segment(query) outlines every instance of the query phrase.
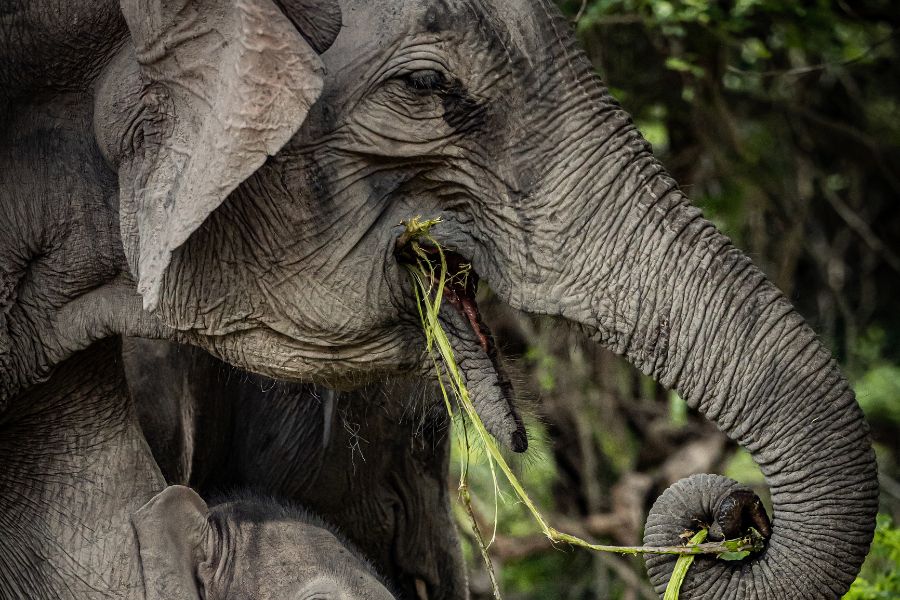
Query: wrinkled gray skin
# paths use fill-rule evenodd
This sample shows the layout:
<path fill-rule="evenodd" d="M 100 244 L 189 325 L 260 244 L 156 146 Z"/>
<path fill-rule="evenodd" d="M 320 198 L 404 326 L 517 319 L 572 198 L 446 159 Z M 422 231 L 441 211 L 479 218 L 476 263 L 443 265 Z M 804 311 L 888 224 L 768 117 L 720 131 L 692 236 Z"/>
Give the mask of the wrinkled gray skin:
<path fill-rule="evenodd" d="M 196 492 L 186 486 L 169 486 L 136 512 L 132 519 L 137 536 L 147 600 L 192 600 L 199 597 L 208 600 L 245 599 L 293 599 L 390 600 L 395 598 L 372 571 L 370 564 L 326 524 L 306 511 L 251 497 L 231 499 L 210 509 Z"/>
<path fill-rule="evenodd" d="M 239 599 L 280 600 L 284 598 L 394 599 L 367 561 L 319 519 L 306 512 L 249 496 L 230 500 L 209 510 L 197 494 L 187 487 L 167 486 L 142 434 L 120 370 L 120 350 L 118 340 L 105 340 L 61 363 L 50 380 L 20 397 L 0 423 L 0 599 L 47 600 L 113 597 L 125 600 L 218 600 Z"/>
<path fill-rule="evenodd" d="M 273 377 L 349 387 L 379 374 L 427 367 L 409 280 L 394 254 L 401 220 L 416 215 L 443 217 L 433 235 L 464 258 L 504 301 L 527 312 L 562 316 L 681 395 L 753 454 L 771 487 L 775 511 L 771 539 L 762 555 L 726 565 L 716 583 L 722 598 L 837 598 L 850 584 L 871 542 L 877 494 L 875 463 L 862 415 L 834 360 L 782 294 L 690 204 L 655 159 L 625 112 L 609 96 L 549 0 L 344 0 L 340 29 L 333 28 L 336 2 L 204 0 L 196 13 L 169 2 L 122 0 L 123 22 L 114 5 L 70 3 L 41 12 L 41 4 L 3 16 L 4 80 L 23 86 L 3 90 L 2 188 L 0 402 L 12 406 L 33 400 L 28 392 L 63 360 L 103 337 L 122 334 L 167 338 L 200 346 L 233 365 Z M 521 428 L 508 404 L 496 366 L 455 310 L 442 311 L 483 415 L 503 443 L 520 450 Z M 692 484 L 687 503 L 709 521 L 708 499 Z M 56 23 L 38 35 L 24 36 L 15 19 Z M 59 60 L 35 63 L 29 44 L 56 49 Z M 102 28 L 68 43 L 86 20 Z M 691 572 L 687 589 L 702 589 L 704 574 Z M 662 503 L 658 510 L 676 512 L 686 505 Z M 39 72 L 14 76 L 21 64 Z"/>
<path fill-rule="evenodd" d="M 240 371 L 213 358 L 201 350 L 160 341 L 127 338 L 123 345 L 124 365 L 143 431 L 168 484 L 187 484 L 208 498 L 233 489 L 250 489 L 267 496 L 287 499 L 308 507 L 335 525 L 372 561 L 402 598 L 440 600 L 466 597 L 466 580 L 459 544 L 450 510 L 447 480 L 448 440 L 444 407 L 430 402 L 433 395 L 419 383 L 399 379 L 371 385 L 360 391 L 339 393 L 318 386 L 277 382 Z"/>

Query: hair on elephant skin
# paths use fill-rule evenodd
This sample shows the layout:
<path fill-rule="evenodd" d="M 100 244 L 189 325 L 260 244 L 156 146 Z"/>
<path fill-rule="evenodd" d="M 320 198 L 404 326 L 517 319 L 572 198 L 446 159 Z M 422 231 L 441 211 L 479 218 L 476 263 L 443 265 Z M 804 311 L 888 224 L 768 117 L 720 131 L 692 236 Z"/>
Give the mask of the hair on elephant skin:
<path fill-rule="evenodd" d="M 123 346 L 124 365 L 143 431 L 168 483 L 189 485 L 207 498 L 231 489 L 250 489 L 263 494 L 291 500 L 316 511 L 335 525 L 374 562 L 379 571 L 389 578 L 400 597 L 435 600 L 467 597 L 464 565 L 449 504 L 447 419 L 441 408 L 431 409 L 430 388 L 409 380 L 386 381 L 356 392 L 337 392 L 316 386 L 277 382 L 237 370 L 198 349 L 164 342 L 127 338 Z"/>
<path fill-rule="evenodd" d="M 63 363 L 113 335 L 156 338 L 194 345 L 239 368 L 275 379 L 351 389 L 389 374 L 431 371 L 406 265 L 403 220 L 417 215 L 442 218 L 432 232 L 454 266 L 472 265 L 467 282 L 452 284 L 440 315 L 486 427 L 508 448 L 523 451 L 528 441 L 489 332 L 478 314 L 474 291 L 480 279 L 514 309 L 564 318 L 681 396 L 746 449 L 762 467 L 775 507 L 765 551 L 714 570 L 689 571 L 683 597 L 836 599 L 849 587 L 869 548 L 877 505 L 877 472 L 866 425 L 851 388 L 827 349 L 778 288 L 689 202 L 593 69 L 551 0 L 135 0 L 45 3 L 16 0 L 5 9 L 0 31 L 0 178 L 0 412 L 40 405 Z M 658 514 L 704 519 L 725 533 L 745 518 L 763 523 L 754 500 L 710 477 L 688 481 L 657 503 Z M 652 565 L 653 582 L 662 590 L 673 562 Z M 677 542 L 676 532 L 653 527 L 654 542 Z M 84 367 L 84 387 L 101 381 L 95 371 Z"/>

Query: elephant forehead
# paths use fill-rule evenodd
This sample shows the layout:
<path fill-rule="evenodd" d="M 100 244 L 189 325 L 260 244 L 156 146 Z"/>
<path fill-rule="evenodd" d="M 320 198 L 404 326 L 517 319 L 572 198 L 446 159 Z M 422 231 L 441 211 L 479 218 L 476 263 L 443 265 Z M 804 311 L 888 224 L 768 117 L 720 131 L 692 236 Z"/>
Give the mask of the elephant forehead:
<path fill-rule="evenodd" d="M 387 31 L 407 26 L 412 22 L 423 25 L 431 32 L 456 29 L 462 24 L 469 25 L 475 22 L 487 22 L 500 29 L 523 33 L 534 27 L 533 15 L 539 12 L 548 12 L 544 0 L 396 0 L 392 2 L 380 2 L 374 3 L 369 0 L 347 0 L 342 3 L 344 11 L 344 27 L 353 27 L 356 23 L 356 19 L 367 19 L 367 27 Z M 372 15 L 378 17 L 376 21 L 371 20 Z"/>
<path fill-rule="evenodd" d="M 462 0 L 415 0 L 414 4 L 425 7 L 423 23 L 430 31 L 464 31 L 475 25 L 484 31 L 490 32 L 503 41 L 505 49 L 511 53 L 531 53 L 539 47 L 534 44 L 539 39 L 536 14 L 548 14 L 542 0 L 492 0 L 484 1 Z"/>
<path fill-rule="evenodd" d="M 318 557 L 330 551 L 341 555 L 345 551 L 340 542 L 334 534 L 323 528 L 291 519 L 266 521 L 262 523 L 245 523 L 240 526 L 251 529 L 251 537 L 256 537 L 260 545 L 269 549 L 269 554 L 280 555 L 280 551 L 284 551 L 283 555 L 289 562 L 316 564 L 320 562 Z"/>
<path fill-rule="evenodd" d="M 368 0 L 351 0 L 346 3 L 343 27 L 335 42 L 322 56 L 330 75 L 369 63 L 370 58 L 384 53 L 401 50 L 422 41 L 420 36 L 426 36 L 429 40 L 458 42 L 462 38 L 480 41 L 475 48 L 484 49 L 494 46 L 511 60 L 536 54 L 547 41 L 539 35 L 539 23 L 548 13 L 541 0 L 496 0 L 485 2 L 474 2 L 470 0 L 400 0 L 389 2 L 372 2 Z M 459 52 L 464 49 L 458 46 L 448 48 L 447 52 Z"/>
<path fill-rule="evenodd" d="M 349 548 L 328 529 L 293 519 L 275 519 L 261 522 L 245 521 L 233 525 L 235 537 L 233 561 L 236 579 L 246 588 L 256 590 L 260 593 L 270 589 L 274 597 L 290 598 L 311 585 L 316 589 L 330 590 L 345 589 L 378 589 L 382 586 L 370 572 L 366 560 Z"/>

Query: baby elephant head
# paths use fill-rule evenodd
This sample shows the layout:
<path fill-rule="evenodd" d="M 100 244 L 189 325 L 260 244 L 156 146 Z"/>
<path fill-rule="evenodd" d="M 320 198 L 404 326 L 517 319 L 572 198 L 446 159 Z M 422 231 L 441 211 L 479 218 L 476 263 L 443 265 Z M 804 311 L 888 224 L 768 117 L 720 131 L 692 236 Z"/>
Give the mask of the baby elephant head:
<path fill-rule="evenodd" d="M 132 520 L 138 539 L 146 600 L 223 600 L 231 598 L 262 600 L 274 599 L 319 600 L 394 599 L 392 595 L 373 572 L 370 564 L 340 539 L 322 522 L 305 511 L 258 499 L 238 499 L 209 508 L 196 492 L 184 486 L 170 486 L 152 499 L 132 516 Z"/>

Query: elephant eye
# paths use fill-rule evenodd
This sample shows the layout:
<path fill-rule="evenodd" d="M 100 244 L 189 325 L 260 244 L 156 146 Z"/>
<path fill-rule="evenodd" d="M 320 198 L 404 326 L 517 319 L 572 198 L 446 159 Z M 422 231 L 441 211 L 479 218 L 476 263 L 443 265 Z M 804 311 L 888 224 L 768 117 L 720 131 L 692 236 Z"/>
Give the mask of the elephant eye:
<path fill-rule="evenodd" d="M 447 81 L 446 77 L 442 72 L 431 69 L 424 69 L 411 72 L 405 78 L 407 85 L 420 94 L 427 94 L 442 91 L 447 88 Z"/>

